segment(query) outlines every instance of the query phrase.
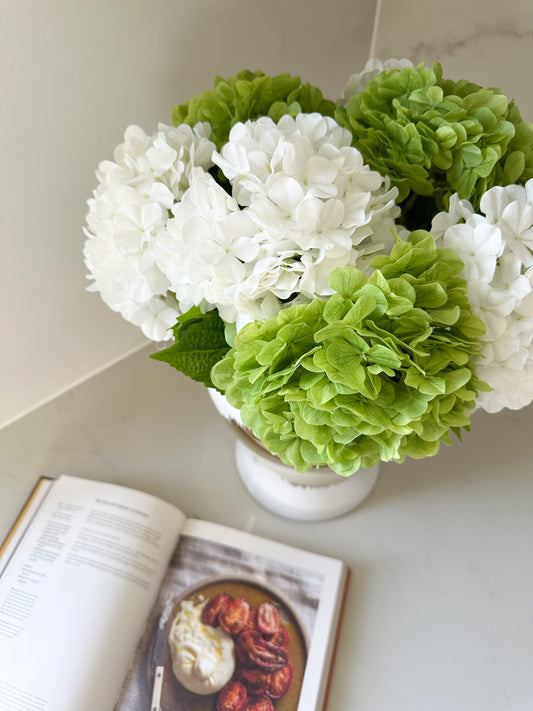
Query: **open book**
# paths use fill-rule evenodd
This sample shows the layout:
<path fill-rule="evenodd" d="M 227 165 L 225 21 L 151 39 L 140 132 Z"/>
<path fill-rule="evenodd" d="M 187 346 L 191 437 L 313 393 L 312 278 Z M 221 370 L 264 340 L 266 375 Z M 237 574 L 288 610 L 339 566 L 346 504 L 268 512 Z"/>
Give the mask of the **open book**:
<path fill-rule="evenodd" d="M 57 479 L 41 479 L 0 551 L 0 711 L 249 711 L 317 711 L 324 708 L 329 675 L 349 572 L 342 562 L 211 523 L 186 518 L 177 508 L 148 494 L 111 484 L 64 476 Z"/>

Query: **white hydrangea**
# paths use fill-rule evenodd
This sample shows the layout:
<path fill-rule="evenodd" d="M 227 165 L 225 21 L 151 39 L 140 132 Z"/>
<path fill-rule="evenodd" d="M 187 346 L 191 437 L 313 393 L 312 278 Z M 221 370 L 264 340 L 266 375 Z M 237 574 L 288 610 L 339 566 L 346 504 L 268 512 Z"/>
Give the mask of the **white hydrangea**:
<path fill-rule="evenodd" d="M 349 99 L 356 94 L 364 91 L 370 80 L 382 72 L 393 69 L 397 69 L 401 70 L 407 67 L 414 65 L 408 58 L 398 59 L 391 58 L 384 61 L 375 58 L 371 58 L 367 62 L 362 72 L 353 74 L 349 77 L 342 93 L 340 103 L 344 105 L 348 103 Z"/>
<path fill-rule="evenodd" d="M 224 308 L 226 300 L 230 303 L 238 298 L 236 292 L 247 273 L 247 262 L 252 263 L 259 251 L 259 246 L 253 239 L 257 229 L 245 211 L 241 211 L 236 201 L 205 171 L 196 167 L 191 174 L 191 185 L 180 202 L 175 205 L 173 210 L 175 217 L 169 220 L 165 229 L 160 231 L 154 241 L 154 252 L 156 260 L 169 279 L 171 287 L 185 312 L 194 305 L 199 305 L 206 309 L 216 304 L 222 318 L 227 321 L 235 321 L 234 308 Z M 225 299 L 216 299 L 221 292 L 225 295 Z"/>
<path fill-rule="evenodd" d="M 364 257 L 383 248 L 383 240 L 390 242 L 393 220 L 400 213 L 395 203 L 398 190 L 389 188 L 389 181 L 364 164 L 360 152 L 350 146 L 352 135 L 330 118 L 315 114 L 300 114 L 296 118 L 286 115 L 277 123 L 265 117 L 232 127 L 228 143 L 212 157 L 232 185 L 232 196 L 228 195 L 210 175 L 200 170 L 192 171 L 190 188 L 172 209 L 174 216 L 156 236 L 154 250 L 157 266 L 168 276 L 171 288 L 182 305 L 202 304 L 204 308 L 217 307 L 223 320 L 241 325 L 250 319 L 270 317 L 279 311 L 282 302 L 299 294 L 301 298 L 309 299 L 330 293 L 327 284 L 328 273 L 337 265 L 361 266 Z"/>
<path fill-rule="evenodd" d="M 476 213 L 468 200 L 460 199 L 456 193 L 451 195 L 449 202 L 448 212 L 440 212 L 432 218 L 431 232 L 436 239 L 441 238 L 448 228 L 461 222 L 465 222 Z"/>
<path fill-rule="evenodd" d="M 88 203 L 89 209 L 86 220 L 84 258 L 92 283 L 89 290 L 98 292 L 109 307 L 140 328 L 148 338 L 158 341 L 171 339 L 169 330 L 182 310 L 175 298 L 169 291 L 169 279 L 156 263 L 153 252 L 153 238 L 167 223 L 170 209 L 188 188 L 192 168 L 196 165 L 207 169 L 213 165 L 211 159 L 215 146 L 209 139 L 210 127 L 208 123 L 196 125 L 193 129 L 185 125 L 174 127 L 160 124 L 156 133 L 150 137 L 138 126 L 128 126 L 124 136 L 124 142 L 116 148 L 113 161 L 102 161 L 97 171 L 98 185 Z"/>
<path fill-rule="evenodd" d="M 493 187 L 484 194 L 480 202 L 480 214 L 475 214 L 470 202 L 451 196 L 449 213 L 441 213 L 434 218 L 431 231 L 442 245 L 454 249 L 465 264 L 462 275 L 468 283 L 469 300 L 473 311 L 485 324 L 484 344 L 477 368 L 478 376 L 493 388 L 492 392 L 480 393 L 477 404 L 488 412 L 497 412 L 503 408 L 518 409 L 533 401 L 533 180 L 529 180 L 525 186 L 514 185 Z"/>

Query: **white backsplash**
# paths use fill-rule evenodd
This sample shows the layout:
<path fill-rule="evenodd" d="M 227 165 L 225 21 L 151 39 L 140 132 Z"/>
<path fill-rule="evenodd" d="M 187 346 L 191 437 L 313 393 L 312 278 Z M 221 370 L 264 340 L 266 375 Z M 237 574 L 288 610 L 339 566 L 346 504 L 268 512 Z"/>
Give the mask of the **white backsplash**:
<path fill-rule="evenodd" d="M 510 98 L 517 102 L 524 120 L 533 121 L 533 99 L 531 69 L 533 62 L 533 2 L 526 0 L 451 0 L 444 2 L 433 0 L 381 0 L 380 16 L 376 37 L 374 56 L 381 59 L 406 57 L 415 63 L 422 61 L 430 65 L 435 61 L 441 62 L 445 76 L 455 80 L 465 78 L 487 87 L 498 87 Z"/>
<path fill-rule="evenodd" d="M 329 98 L 337 99 L 349 74 L 360 69 L 368 58 L 377 0 L 331 0 L 326 8 L 320 0 L 275 0 L 266 4 L 261 0 L 175 0 L 112 2 L 105 0 L 28 0 L 0 5 L 0 75 L 2 154 L 2 209 L 0 213 L 1 277 L 0 282 L 0 316 L 2 343 L 0 350 L 0 428 L 146 342 L 141 332 L 105 307 L 98 295 L 87 293 L 82 251 L 86 202 L 95 186 L 94 171 L 101 160 L 110 159 L 128 124 L 136 123 L 152 134 L 159 122 L 170 124 L 172 107 L 211 87 L 216 74 L 228 77 L 243 69 L 262 69 L 269 74 L 290 73 L 319 86 Z"/>

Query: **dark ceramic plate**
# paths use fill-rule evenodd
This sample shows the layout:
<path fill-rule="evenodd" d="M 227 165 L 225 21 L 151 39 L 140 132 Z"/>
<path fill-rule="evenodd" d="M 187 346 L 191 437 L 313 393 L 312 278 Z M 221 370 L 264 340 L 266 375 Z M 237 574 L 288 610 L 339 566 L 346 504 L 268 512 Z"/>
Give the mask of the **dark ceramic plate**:
<path fill-rule="evenodd" d="M 262 601 L 270 600 L 278 606 L 283 625 L 287 628 L 290 638 L 288 652 L 293 671 L 292 682 L 286 695 L 274 702 L 275 711 L 296 711 L 308 652 L 308 635 L 293 603 L 281 592 L 270 585 L 245 576 L 218 576 L 205 579 L 187 590 L 181 595 L 173 600 L 172 613 L 169 623 L 169 631 L 173 620 L 184 600 L 192 600 L 195 604 L 220 592 L 226 592 L 235 597 L 244 597 L 255 610 Z M 165 671 L 161 699 L 161 711 L 215 711 L 217 694 L 212 694 L 205 696 L 194 694 L 183 687 L 178 681 L 173 672 L 170 648 L 167 641 L 165 664 Z M 146 662 L 149 689 L 152 689 L 155 665 L 153 658 L 153 651 L 157 630 L 156 623 L 151 636 Z"/>

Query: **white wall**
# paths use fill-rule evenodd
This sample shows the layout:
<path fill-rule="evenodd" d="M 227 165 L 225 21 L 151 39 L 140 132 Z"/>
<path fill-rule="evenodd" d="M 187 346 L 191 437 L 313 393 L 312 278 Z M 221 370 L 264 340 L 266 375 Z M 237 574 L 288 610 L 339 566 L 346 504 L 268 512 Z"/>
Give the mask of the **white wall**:
<path fill-rule="evenodd" d="M 9 0 L 0 4 L 0 130 L 2 137 L 0 235 L 1 254 L 0 299 L 0 427 L 144 343 L 141 332 L 108 310 L 97 295 L 84 291 L 87 284 L 81 255 L 86 202 L 94 186 L 94 170 L 101 159 L 110 158 L 128 123 L 137 123 L 150 133 L 158 122 L 171 123 L 171 107 L 210 87 L 215 74 L 230 76 L 242 68 L 298 74 L 305 80 L 320 86 L 329 98 L 337 98 L 349 74 L 360 69 L 368 57 L 376 0 L 270 0 L 159 0 L 151 4 L 145 0 Z"/>

